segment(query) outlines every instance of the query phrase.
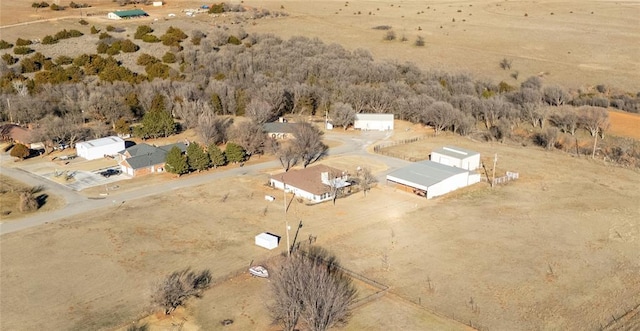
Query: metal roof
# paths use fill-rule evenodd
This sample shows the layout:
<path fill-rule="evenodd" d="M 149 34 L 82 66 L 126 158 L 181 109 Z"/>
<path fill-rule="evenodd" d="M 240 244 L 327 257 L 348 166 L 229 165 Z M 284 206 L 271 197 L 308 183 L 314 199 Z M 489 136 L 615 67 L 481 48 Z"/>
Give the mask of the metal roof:
<path fill-rule="evenodd" d="M 270 122 L 268 123 L 264 123 L 263 126 L 263 130 L 267 133 L 288 133 L 292 134 L 295 130 L 295 129 L 298 124 L 296 123 L 288 123 L 274 122 Z"/>
<path fill-rule="evenodd" d="M 113 13 L 119 17 L 123 18 L 141 16 L 148 16 L 148 14 L 142 10 L 140 9 L 131 9 L 133 10 L 114 11 Z"/>
<path fill-rule="evenodd" d="M 405 167 L 392 172 L 387 175 L 387 179 L 394 181 L 399 181 L 416 184 L 419 186 L 428 187 L 443 181 L 455 175 L 468 172 L 469 171 L 463 169 L 449 166 L 428 160 L 426 161 L 417 162 Z"/>
<path fill-rule="evenodd" d="M 392 114 L 386 114 L 366 113 L 358 113 L 360 114 L 356 114 L 356 120 L 363 121 L 393 121 L 394 119 L 394 115 Z"/>
<path fill-rule="evenodd" d="M 81 142 L 76 143 L 76 147 L 78 147 L 78 145 L 84 146 L 87 148 L 106 146 L 116 144 L 122 144 L 124 147 L 124 141 L 123 139 L 116 136 L 109 136 L 111 137 L 107 137 Z"/>
<path fill-rule="evenodd" d="M 446 146 L 432 151 L 432 153 L 436 153 L 444 155 L 458 159 L 465 159 L 471 156 L 479 155 L 479 153 L 474 151 L 469 150 L 458 147 L 450 146 Z"/>

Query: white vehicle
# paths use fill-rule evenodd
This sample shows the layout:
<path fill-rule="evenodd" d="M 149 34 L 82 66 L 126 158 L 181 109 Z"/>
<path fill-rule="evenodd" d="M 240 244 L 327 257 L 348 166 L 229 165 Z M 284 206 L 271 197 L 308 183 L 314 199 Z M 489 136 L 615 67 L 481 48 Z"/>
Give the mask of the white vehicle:
<path fill-rule="evenodd" d="M 264 278 L 268 278 L 269 276 L 268 272 L 266 268 L 262 266 L 253 266 L 249 268 L 249 271 L 252 276 Z"/>

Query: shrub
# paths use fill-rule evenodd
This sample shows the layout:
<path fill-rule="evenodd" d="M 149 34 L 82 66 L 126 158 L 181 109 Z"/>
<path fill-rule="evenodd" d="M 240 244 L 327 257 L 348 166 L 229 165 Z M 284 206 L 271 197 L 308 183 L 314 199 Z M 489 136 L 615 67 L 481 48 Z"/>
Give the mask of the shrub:
<path fill-rule="evenodd" d="M 106 31 L 111 32 L 115 31 L 116 30 L 115 27 L 114 27 L 111 25 L 107 25 L 106 27 Z"/>
<path fill-rule="evenodd" d="M 100 32 L 99 38 L 100 40 L 105 39 L 111 38 L 113 37 L 109 34 L 105 32 L 101 33 Z"/>
<path fill-rule="evenodd" d="M 83 25 L 84 26 L 85 26 L 89 24 L 90 23 L 85 20 L 83 19 L 82 18 L 79 22 L 79 24 Z M 73 5 L 73 2 L 72 3 Z"/>
<path fill-rule="evenodd" d="M 229 35 L 227 42 L 230 44 L 236 45 L 240 45 L 241 43 L 241 41 L 236 37 L 232 35 L 230 37 Z"/>
<path fill-rule="evenodd" d="M 10 155 L 13 157 L 19 157 L 17 158 L 23 159 L 29 156 L 30 152 L 28 147 L 22 144 L 18 143 L 11 150 Z"/>
<path fill-rule="evenodd" d="M 184 304 L 185 301 L 191 297 L 200 297 L 204 291 L 210 286 L 212 278 L 211 274 L 209 270 L 204 270 L 200 272 L 193 272 L 188 268 L 171 274 L 158 284 L 152 296 L 152 303 L 157 307 L 162 309 L 166 315 L 171 314 L 175 309 Z"/>
<path fill-rule="evenodd" d="M 13 47 L 13 44 L 10 43 L 4 40 L 0 40 L 0 49 L 8 49 Z"/>
<path fill-rule="evenodd" d="M 213 4 L 210 8 L 208 12 L 208 13 L 213 14 L 225 13 L 225 8 L 224 3 L 219 3 L 217 4 Z"/>
<path fill-rule="evenodd" d="M 71 57 L 64 55 L 59 55 L 55 60 L 55 62 L 59 65 L 66 65 L 71 64 L 73 63 L 73 59 Z"/>
<path fill-rule="evenodd" d="M 2 55 L 2 59 L 4 60 L 7 65 L 12 65 L 16 63 L 17 63 L 18 59 L 16 58 L 15 58 L 8 53 L 6 53 Z"/>
<path fill-rule="evenodd" d="M 86 8 L 90 7 L 90 5 L 86 3 L 81 3 L 83 4 L 77 3 L 76 3 L 72 1 L 69 6 L 70 7 L 75 9 L 78 8 Z"/>
<path fill-rule="evenodd" d="M 385 35 L 384 40 L 391 41 L 395 40 L 396 39 L 396 35 L 394 31 L 392 30 L 388 30 Z"/>
<path fill-rule="evenodd" d="M 143 41 L 149 43 L 156 43 L 161 41 L 159 38 L 154 35 L 148 34 L 146 36 L 145 34 L 142 38 Z"/>
<path fill-rule="evenodd" d="M 29 54 L 33 52 L 33 49 L 32 49 L 28 47 L 15 47 L 13 51 L 14 51 L 14 54 L 21 55 Z"/>
<path fill-rule="evenodd" d="M 499 66 L 504 70 L 506 70 L 511 69 L 512 64 L 512 60 L 506 59 L 508 58 L 504 58 L 500 61 Z"/>
<path fill-rule="evenodd" d="M 132 41 L 128 39 L 121 41 L 121 50 L 126 53 L 131 53 L 135 52 L 139 50 L 139 46 L 132 42 Z"/>
<path fill-rule="evenodd" d="M 160 78 L 165 79 L 169 77 L 170 69 L 170 67 L 165 64 L 157 62 L 159 63 L 156 63 L 150 64 L 145 67 L 145 71 L 150 79 L 156 78 Z"/>
<path fill-rule="evenodd" d="M 36 2 L 32 3 L 32 7 L 35 8 L 44 8 L 49 7 L 49 5 L 48 3 L 43 1 L 44 2 L 37 3 L 39 2 Z"/>
<path fill-rule="evenodd" d="M 51 10 L 55 11 L 59 11 L 64 10 L 64 7 L 62 6 L 60 6 L 54 3 L 50 7 Z"/>
<path fill-rule="evenodd" d="M 32 44 L 32 42 L 31 40 L 27 40 L 20 38 L 19 37 L 16 41 L 16 46 L 27 46 Z"/>
<path fill-rule="evenodd" d="M 501 93 L 511 92 L 512 91 L 516 88 L 503 81 L 501 81 L 498 86 L 498 91 Z"/>
<path fill-rule="evenodd" d="M 162 58 L 162 62 L 167 63 L 174 63 L 176 62 L 176 58 L 175 54 L 170 52 L 166 52 L 164 56 Z"/>
<path fill-rule="evenodd" d="M 150 27 L 146 25 L 141 25 L 143 26 L 138 26 L 138 27 L 134 35 L 134 39 L 143 39 L 144 36 L 148 34 L 153 32 L 154 30 Z"/>
<path fill-rule="evenodd" d="M 415 42 L 415 46 L 421 47 L 425 45 L 424 38 L 420 36 L 418 36 Z"/>
<path fill-rule="evenodd" d="M 92 34 L 96 34 L 100 32 L 100 30 L 99 30 L 94 26 L 92 26 L 90 30 L 91 35 Z"/>
<path fill-rule="evenodd" d="M 75 38 L 80 37 L 84 35 L 83 33 L 77 30 L 73 29 L 68 32 L 68 37 L 73 38 Z"/>
<path fill-rule="evenodd" d="M 98 54 L 102 54 L 106 53 L 110 46 L 103 42 L 100 42 L 97 47 L 96 53 L 97 52 Z"/>
<path fill-rule="evenodd" d="M 57 43 L 58 41 L 59 40 L 50 35 L 46 35 L 42 40 L 42 44 L 48 45 Z"/>
<path fill-rule="evenodd" d="M 151 64 L 159 63 L 161 61 L 160 60 L 153 56 L 146 53 L 142 53 L 138 58 L 136 63 L 139 65 L 146 66 L 150 65 Z"/>

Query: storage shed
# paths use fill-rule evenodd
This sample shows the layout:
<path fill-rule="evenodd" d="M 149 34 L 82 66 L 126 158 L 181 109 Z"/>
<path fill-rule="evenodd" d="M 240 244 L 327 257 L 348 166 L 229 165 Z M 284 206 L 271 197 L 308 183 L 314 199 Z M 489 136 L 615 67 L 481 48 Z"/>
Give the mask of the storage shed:
<path fill-rule="evenodd" d="M 466 170 L 445 165 L 431 161 L 421 161 L 397 170 L 387 175 L 387 182 L 395 184 L 398 188 L 430 199 L 479 182 L 480 180 L 480 174 L 470 172 Z"/>
<path fill-rule="evenodd" d="M 357 114 L 354 123 L 354 128 L 362 130 L 387 131 L 394 129 L 394 114 Z"/>
<path fill-rule="evenodd" d="M 435 150 L 431 152 L 430 160 L 441 164 L 455 167 L 465 169 L 470 171 L 478 169 L 480 166 L 480 154 L 477 152 L 457 147 L 447 146 Z"/>
<path fill-rule="evenodd" d="M 91 160 L 102 158 L 107 155 L 110 156 L 115 155 L 119 152 L 125 149 L 125 143 L 123 139 L 116 136 L 109 136 L 111 137 L 106 137 L 88 141 L 76 143 L 76 154 L 80 157 Z"/>
<path fill-rule="evenodd" d="M 277 236 L 270 233 L 264 232 L 255 236 L 255 244 L 258 246 L 266 248 L 270 250 L 278 247 L 279 239 L 281 239 Z"/>

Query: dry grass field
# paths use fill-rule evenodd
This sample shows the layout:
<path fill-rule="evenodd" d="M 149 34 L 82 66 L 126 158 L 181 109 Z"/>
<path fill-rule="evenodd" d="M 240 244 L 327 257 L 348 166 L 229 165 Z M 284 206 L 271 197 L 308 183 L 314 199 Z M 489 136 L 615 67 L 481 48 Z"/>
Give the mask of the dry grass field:
<path fill-rule="evenodd" d="M 0 175 L 0 218 L 2 222 L 19 219 L 34 213 L 35 212 L 22 212 L 19 208 L 19 203 L 20 199 L 19 194 L 20 191 L 29 188 L 23 184 L 4 175 Z M 64 203 L 60 197 L 49 194 L 49 192 L 44 191 L 36 193 L 36 196 L 43 196 L 42 205 L 35 213 L 44 213 L 61 207 Z"/>
<path fill-rule="evenodd" d="M 457 72 L 469 72 L 480 78 L 488 78 L 495 82 L 504 81 L 514 86 L 520 83 L 511 76 L 516 71 L 520 80 L 533 75 L 541 75 L 548 84 L 558 83 L 570 88 L 584 88 L 601 84 L 635 93 L 640 89 L 640 63 L 635 55 L 640 53 L 640 26 L 636 23 L 640 13 L 640 3 L 636 1 L 587 1 L 575 0 L 553 1 L 394 1 L 390 0 L 364 1 L 320 0 L 310 5 L 308 1 L 294 0 L 243 1 L 244 6 L 286 12 L 290 16 L 249 21 L 242 24 L 247 31 L 253 33 L 273 33 L 284 38 L 299 35 L 319 38 L 327 43 L 337 43 L 349 49 L 363 48 L 369 51 L 376 59 L 415 63 L 419 68 Z M 126 27 L 134 27 L 139 24 L 174 25 L 185 29 L 196 28 L 206 32 L 212 25 L 229 22 L 229 17 L 212 17 L 204 14 L 189 19 L 181 13 L 182 9 L 199 7 L 202 3 L 197 1 L 168 1 L 164 7 L 141 6 L 150 14 L 149 18 L 115 22 L 105 18 L 108 11 L 133 8 L 119 6 L 111 1 L 99 0 L 86 0 L 93 7 L 55 12 L 48 9 L 36 10 L 30 7 L 32 1 L 16 0 L 0 2 L 0 37 L 13 42 L 17 37 L 38 38 L 64 28 L 82 28 L 77 22 L 81 17 L 100 27 L 109 24 Z M 372 29 L 382 25 L 389 25 L 398 37 L 393 41 L 383 41 L 386 31 Z M 512 70 L 502 70 L 498 64 L 504 58 L 512 60 Z M 415 47 L 414 43 L 418 35 L 425 40 L 425 47 Z M 42 23 L 24 25 L 35 20 L 50 20 Z M 179 15 L 174 19 L 166 20 L 169 13 Z M 408 41 L 399 41 L 404 36 Z"/>
<path fill-rule="evenodd" d="M 596 330 L 640 303 L 640 173 L 588 159 L 530 147 L 474 141 L 445 134 L 407 145 L 395 146 L 393 153 L 424 156 L 437 146 L 456 145 L 479 151 L 488 165 L 494 153 L 498 153 L 498 176 L 505 171 L 519 171 L 521 179 L 492 189 L 485 182 L 429 202 L 380 182 L 366 197 L 361 193 L 331 203 L 309 206 L 295 199 L 287 217 L 292 223 L 302 219 L 301 240 L 317 235 L 317 243 L 335 252 L 345 267 L 389 286 L 390 293 L 357 309 L 345 330 L 468 330 L 455 319 L 493 330 Z M 263 299 L 268 293 L 268 280 L 251 278 L 242 272 L 252 263 L 267 262 L 283 250 L 267 251 L 252 244 L 254 235 L 264 231 L 285 235 L 281 194 L 265 186 L 269 174 L 280 170 L 271 168 L 263 173 L 203 183 L 196 188 L 173 191 L 3 236 L 0 242 L 0 330 L 124 330 L 139 318 L 153 326 L 151 330 L 273 330 Z M 636 1 L 397 1 L 303 1 L 247 0 L 244 5 L 288 12 L 290 17 L 252 21 L 244 26 L 248 32 L 272 33 L 285 37 L 303 35 L 341 44 L 348 49 L 365 48 L 377 59 L 416 63 L 420 68 L 472 73 L 476 76 L 519 85 L 510 75 L 517 70 L 521 81 L 531 75 L 543 75 L 545 83 L 557 83 L 573 88 L 602 84 L 634 92 L 640 90 L 640 25 L 640 3 Z M 170 1 L 164 8 L 145 8 L 152 15 L 149 19 L 114 22 L 103 18 L 107 11 L 120 8 L 108 0 L 86 0 L 93 8 L 60 12 L 30 8 L 31 0 L 0 1 L 0 38 L 13 42 L 17 37 L 38 38 L 64 28 L 79 28 L 78 19 L 94 12 L 88 20 L 97 25 L 117 24 L 127 28 L 126 36 L 140 23 L 206 30 L 223 18 L 200 17 L 153 22 L 154 18 L 203 4 L 195 1 Z M 168 273 L 186 267 L 211 269 L 216 281 L 211 289 L 169 318 L 152 314 L 147 310 L 152 285 Z M 611 112 L 612 133 L 638 138 L 639 115 Z M 378 173 L 387 167 L 373 157 L 340 156 L 322 161 L 337 167 L 352 168 L 365 163 Z M 408 41 L 382 41 L 385 31 L 371 29 L 386 24 Z M 624 330 L 640 330 L 639 313 L 616 325 Z M 121 192 L 150 183 L 134 180 L 121 184 Z M 513 59 L 512 70 L 501 70 L 497 63 L 503 58 Z M 55 46 L 85 52 L 69 39 Z M 424 48 L 412 45 L 418 35 L 426 38 Z M 264 201 L 264 194 L 277 196 L 276 203 Z M 157 176 L 152 181 L 176 180 L 170 176 Z M 398 130 L 396 139 L 415 132 Z M 231 318 L 234 324 L 223 327 L 219 322 Z M 28 25 L 25 21 L 57 19 Z M 89 196 L 99 194 L 99 188 L 85 192 Z M 357 284 L 363 294 L 371 290 Z"/>
<path fill-rule="evenodd" d="M 391 293 L 356 310 L 347 330 L 378 329 L 438 329 L 461 330 L 466 326 L 429 314 L 426 308 L 492 329 L 595 329 L 636 304 L 640 282 L 640 191 L 640 177 L 636 172 L 557 152 L 499 144 L 477 143 L 464 138 L 445 135 L 398 147 L 397 153 L 419 153 L 447 143 L 477 150 L 486 156 L 499 153 L 498 174 L 505 170 L 518 171 L 522 179 L 491 190 L 485 182 L 439 199 L 428 201 L 381 183 L 369 195 L 356 194 L 332 204 L 309 206 L 294 200 L 287 218 L 292 222 L 304 220 L 299 238 L 306 241 L 309 235 L 317 236 L 317 243 L 335 252 L 346 267 L 391 287 Z M 210 182 L 189 190 L 179 190 L 32 229 L 5 235 L 1 241 L 2 330 L 58 330 L 113 329 L 144 316 L 152 284 L 170 272 L 185 267 L 212 269 L 217 284 L 200 300 L 191 301 L 182 315 L 194 329 L 222 329 L 220 321 L 229 318 L 235 322 L 224 330 L 272 330 L 262 299 L 268 291 L 268 281 L 236 274 L 252 262 L 265 261 L 282 250 L 269 252 L 253 245 L 253 236 L 263 230 L 284 235 L 282 204 L 263 201 L 264 194 L 280 195 L 264 185 L 267 174 Z M 342 157 L 326 161 L 341 166 L 362 164 L 363 158 Z M 171 323 L 181 323 L 179 315 Z M 153 323 L 169 323 L 163 318 Z"/>

